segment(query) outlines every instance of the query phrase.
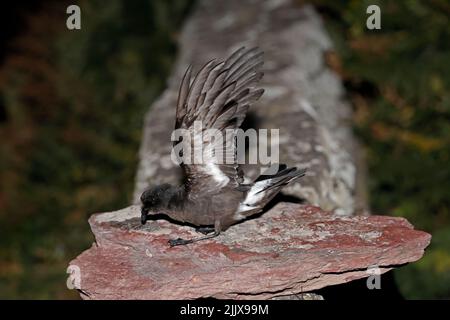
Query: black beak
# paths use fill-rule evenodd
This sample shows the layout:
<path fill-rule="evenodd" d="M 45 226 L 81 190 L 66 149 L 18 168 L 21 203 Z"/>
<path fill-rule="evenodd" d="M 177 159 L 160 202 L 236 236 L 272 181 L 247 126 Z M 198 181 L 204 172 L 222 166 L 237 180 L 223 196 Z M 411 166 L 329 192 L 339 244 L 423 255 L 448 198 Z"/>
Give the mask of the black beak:
<path fill-rule="evenodd" d="M 147 220 L 147 216 L 148 210 L 146 208 L 142 207 L 141 210 L 141 221 L 142 225 L 145 225 Z"/>

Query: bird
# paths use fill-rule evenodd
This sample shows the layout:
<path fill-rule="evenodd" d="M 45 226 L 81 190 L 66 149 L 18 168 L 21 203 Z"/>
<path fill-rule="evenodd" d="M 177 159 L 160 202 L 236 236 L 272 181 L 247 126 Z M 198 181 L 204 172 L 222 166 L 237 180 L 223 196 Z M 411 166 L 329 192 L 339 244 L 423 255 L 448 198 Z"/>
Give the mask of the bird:
<path fill-rule="evenodd" d="M 194 225 L 203 236 L 186 239 L 178 238 L 167 241 L 171 247 L 189 244 L 216 237 L 234 224 L 263 211 L 264 207 L 275 197 L 284 186 L 305 175 L 306 169 L 299 169 L 281 164 L 274 164 L 251 183 L 245 183 L 243 168 L 238 162 L 236 152 L 236 135 L 226 135 L 222 152 L 227 160 L 224 164 L 215 160 L 213 151 L 216 146 L 213 142 L 202 138 L 205 129 L 215 129 L 222 133 L 229 129 L 233 132 L 240 128 L 251 105 L 259 99 L 265 91 L 257 86 L 262 78 L 263 52 L 257 47 L 241 47 L 235 51 L 225 60 L 218 62 L 214 59 L 203 65 L 191 80 L 192 65 L 186 69 L 179 88 L 175 119 L 175 129 L 185 129 L 193 137 L 180 142 L 190 148 L 196 139 L 201 143 L 202 163 L 179 163 L 185 175 L 184 182 L 177 187 L 166 183 L 148 188 L 141 194 L 141 223 L 145 224 L 152 215 L 164 215 L 178 222 Z M 195 130 L 194 121 L 202 121 L 202 130 Z M 272 166 L 276 166 L 275 174 Z"/>

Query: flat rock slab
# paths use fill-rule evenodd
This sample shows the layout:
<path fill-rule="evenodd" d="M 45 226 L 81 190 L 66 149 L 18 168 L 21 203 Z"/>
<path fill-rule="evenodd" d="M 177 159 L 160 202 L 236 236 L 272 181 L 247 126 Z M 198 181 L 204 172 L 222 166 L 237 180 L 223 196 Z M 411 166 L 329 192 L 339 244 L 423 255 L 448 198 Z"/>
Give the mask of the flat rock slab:
<path fill-rule="evenodd" d="M 143 227 L 140 223 L 140 207 L 132 206 L 118 211 L 93 215 L 89 220 L 97 242 L 71 262 L 71 270 L 78 269 L 78 278 L 71 278 L 84 299 L 192 299 L 206 297 L 240 299 L 269 299 L 275 297 L 312 291 L 331 285 L 343 283 L 372 275 L 374 265 L 382 273 L 401 265 L 420 259 L 431 238 L 429 234 L 416 230 L 406 219 L 382 216 L 339 216 L 316 207 L 289 203 L 279 203 L 261 216 L 233 226 L 216 238 L 184 246 L 169 248 L 168 239 L 198 237 L 198 233 L 192 227 L 175 224 L 165 220 L 149 221 Z"/>

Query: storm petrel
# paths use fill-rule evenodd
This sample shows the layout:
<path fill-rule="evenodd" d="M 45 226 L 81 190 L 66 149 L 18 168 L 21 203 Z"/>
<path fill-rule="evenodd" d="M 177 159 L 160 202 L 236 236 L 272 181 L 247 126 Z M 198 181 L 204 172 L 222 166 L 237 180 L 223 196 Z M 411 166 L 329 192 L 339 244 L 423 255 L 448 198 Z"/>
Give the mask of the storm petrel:
<path fill-rule="evenodd" d="M 236 149 L 236 136 L 224 134 L 228 128 L 235 132 L 241 125 L 251 104 L 260 98 L 264 90 L 256 87 L 262 77 L 263 53 L 257 48 L 247 49 L 243 47 L 236 51 L 226 60 L 218 63 L 213 60 L 205 64 L 191 81 L 191 66 L 185 72 L 179 90 L 176 113 L 175 129 L 187 129 L 193 138 L 180 143 L 190 143 L 189 147 L 193 146 L 196 139 L 201 141 L 202 163 L 180 163 L 185 175 L 185 183 L 180 186 L 165 184 L 150 188 L 144 191 L 140 199 L 142 203 L 141 214 L 141 223 L 145 224 L 149 215 L 161 213 L 179 222 L 187 222 L 200 228 L 196 229 L 206 235 L 191 239 L 179 239 L 168 240 L 171 246 L 187 244 L 215 237 L 233 224 L 262 211 L 265 205 L 286 185 L 305 174 L 305 170 L 299 170 L 294 167 L 289 168 L 285 165 L 278 165 L 276 173 L 260 175 L 254 182 L 245 184 L 243 172 L 237 160 Z M 214 142 L 203 139 L 202 132 L 208 129 L 216 129 L 223 133 L 226 138 L 223 142 L 225 163 L 218 162 L 213 156 Z M 202 130 L 195 130 L 193 121 L 202 121 Z"/>

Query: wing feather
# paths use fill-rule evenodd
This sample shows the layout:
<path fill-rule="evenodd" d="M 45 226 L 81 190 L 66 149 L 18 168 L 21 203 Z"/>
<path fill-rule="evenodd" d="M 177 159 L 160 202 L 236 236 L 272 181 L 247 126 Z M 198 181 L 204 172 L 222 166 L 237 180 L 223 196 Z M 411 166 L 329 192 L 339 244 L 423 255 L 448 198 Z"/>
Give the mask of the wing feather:
<path fill-rule="evenodd" d="M 191 71 L 191 66 L 189 66 L 186 71 L 182 79 L 179 91 L 177 103 L 176 118 L 176 128 L 178 128 L 181 124 L 186 114 L 186 110 L 185 106 L 187 95 L 188 97 L 190 83 Z"/>
<path fill-rule="evenodd" d="M 190 150 L 195 150 L 194 146 L 202 145 L 202 163 L 187 164 L 181 163 L 186 175 L 188 191 L 193 194 L 209 192 L 211 188 L 223 188 L 231 183 L 236 187 L 243 182 L 242 170 L 237 162 L 236 151 L 236 132 L 242 123 L 251 104 L 255 102 L 264 92 L 256 86 L 262 77 L 263 54 L 257 47 L 248 49 L 241 47 L 233 53 L 223 62 L 218 63 L 212 60 L 205 64 L 197 73 L 191 83 L 191 66 L 187 69 L 181 82 L 177 104 L 176 127 L 188 129 L 191 134 L 191 139 L 183 139 L 182 143 L 189 143 Z M 204 139 L 204 134 L 206 129 L 217 129 L 225 139 Z M 201 130 L 195 129 L 194 121 L 201 121 Z"/>
<path fill-rule="evenodd" d="M 244 61 L 240 63 L 236 69 L 230 69 L 230 71 L 227 78 L 227 81 L 236 81 L 236 79 L 260 68 L 263 64 L 263 54 L 264 53 L 261 52 L 249 57 Z"/>
<path fill-rule="evenodd" d="M 195 77 L 191 86 L 187 100 L 187 113 L 194 114 L 197 106 L 197 103 L 209 74 L 214 65 L 214 60 L 211 60 L 206 64 L 202 67 Z"/>

